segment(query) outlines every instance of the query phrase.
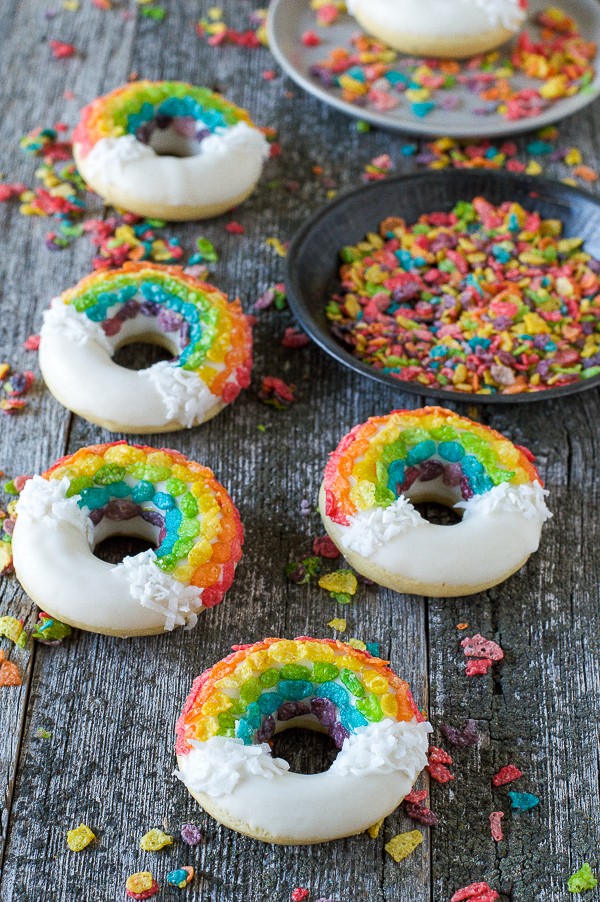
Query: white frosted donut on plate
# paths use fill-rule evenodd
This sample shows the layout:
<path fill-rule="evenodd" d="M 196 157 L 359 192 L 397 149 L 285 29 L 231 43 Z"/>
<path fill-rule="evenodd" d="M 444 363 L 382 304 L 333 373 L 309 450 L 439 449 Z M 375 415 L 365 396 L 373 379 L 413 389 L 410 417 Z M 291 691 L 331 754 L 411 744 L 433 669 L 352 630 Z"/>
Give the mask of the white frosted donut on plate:
<path fill-rule="evenodd" d="M 196 679 L 177 724 L 177 775 L 207 812 L 226 826 L 260 840 L 280 844 L 306 844 L 329 841 L 361 832 L 393 811 L 409 792 L 427 761 L 428 735 L 432 730 L 416 706 L 407 683 L 398 678 L 385 661 L 336 640 L 301 637 L 295 640 L 269 638 L 251 645 L 234 647 L 235 651 Z M 287 761 L 273 758 L 269 744 L 274 735 L 289 727 L 304 727 L 328 733 L 340 751 L 328 771 L 311 775 L 290 772 Z"/>
<path fill-rule="evenodd" d="M 343 438 L 328 462 L 320 495 L 320 510 L 326 530 L 346 559 L 359 573 L 396 591 L 438 597 L 447 597 L 472 594 L 498 584 L 520 568 L 539 545 L 543 522 L 551 516 L 544 501 L 547 493 L 532 462 L 532 455 L 494 430 L 442 408 L 430 407 L 396 411 L 386 416 L 370 418 Z M 436 525 L 425 520 L 414 507 L 415 502 L 435 501 L 463 513 L 461 522 L 451 525 Z"/>
<path fill-rule="evenodd" d="M 231 302 L 216 288 L 185 274 L 180 267 L 167 267 L 149 263 L 126 263 L 121 269 L 92 273 L 52 302 L 45 314 L 40 338 L 39 359 L 42 374 L 50 391 L 63 405 L 84 418 L 114 432 L 138 434 L 173 431 L 198 425 L 212 418 L 249 385 L 252 360 L 252 337 L 249 323 L 238 301 Z M 117 365 L 112 358 L 119 347 L 134 341 L 159 344 L 175 355 L 173 361 L 161 361 L 143 370 L 134 371 Z"/>
<path fill-rule="evenodd" d="M 159 81 L 135 81 L 118 88 L 84 107 L 73 135 L 73 153 L 79 171 L 88 185 L 108 203 L 142 216 L 175 220 L 190 220 L 216 216 L 241 203 L 254 189 L 268 154 L 268 143 L 246 111 L 204 87 L 197 87 L 181 82 Z"/>
<path fill-rule="evenodd" d="M 347 0 L 348 10 L 368 33 L 400 51 L 411 55 L 456 58 L 472 56 L 492 50 L 508 40 L 522 27 L 526 16 L 527 0 Z"/>
<path fill-rule="evenodd" d="M 238 512 L 227 492 L 208 469 L 175 451 L 119 442 L 86 447 L 58 461 L 50 470 L 27 481 L 18 501 L 12 547 L 16 575 L 28 595 L 43 611 L 72 626 L 106 635 L 129 636 L 158 634 L 181 626 L 192 629 L 200 612 L 219 603 L 231 584 L 241 555 L 243 531 Z M 155 547 L 113 565 L 93 556 L 95 545 L 111 536 L 136 536 L 150 541 Z"/>

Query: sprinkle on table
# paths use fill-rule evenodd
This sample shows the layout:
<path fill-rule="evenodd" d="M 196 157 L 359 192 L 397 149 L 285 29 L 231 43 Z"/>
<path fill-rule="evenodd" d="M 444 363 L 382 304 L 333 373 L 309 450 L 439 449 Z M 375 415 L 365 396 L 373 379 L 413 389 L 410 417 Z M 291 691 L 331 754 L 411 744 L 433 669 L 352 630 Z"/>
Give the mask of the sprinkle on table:
<path fill-rule="evenodd" d="M 181 830 L 181 838 L 184 843 L 192 847 L 194 847 L 200 844 L 204 841 L 204 837 L 199 827 L 194 824 L 187 823 L 182 825 Z"/>
<path fill-rule="evenodd" d="M 509 791 L 508 795 L 510 797 L 513 810 L 529 811 L 536 807 L 540 804 L 540 798 L 533 794 L 526 792 L 521 792 Z"/>
<path fill-rule="evenodd" d="M 159 887 L 157 883 L 150 872 L 136 872 L 127 878 L 125 886 L 127 896 L 137 900 L 141 900 L 150 898 L 159 892 Z"/>
<path fill-rule="evenodd" d="M 454 775 L 449 771 L 446 765 L 454 763 L 452 757 L 444 750 L 438 747 L 430 746 L 428 753 L 428 763 L 426 768 L 432 778 L 437 782 L 444 784 L 454 779 Z"/>
<path fill-rule="evenodd" d="M 344 632 L 347 628 L 347 620 L 343 618 L 335 618 L 328 622 L 328 626 L 334 630 L 340 632 Z"/>
<path fill-rule="evenodd" d="M 480 735 L 476 721 L 472 719 L 468 719 L 459 729 L 450 725 L 442 724 L 440 726 L 441 731 L 448 742 L 459 748 L 465 748 L 474 745 L 479 741 Z"/>
<path fill-rule="evenodd" d="M 489 818 L 491 835 L 495 842 L 500 842 L 504 839 L 503 834 L 501 821 L 504 816 L 504 812 L 500 811 L 495 811 L 490 813 Z"/>
<path fill-rule="evenodd" d="M 374 824 L 367 828 L 367 832 L 372 839 L 377 839 L 383 825 L 385 818 L 383 818 Z"/>
<path fill-rule="evenodd" d="M 468 885 L 454 893 L 449 902 L 479 902 L 496 902 L 499 898 L 498 892 L 490 887 L 486 882 L 480 882 Z"/>
<path fill-rule="evenodd" d="M 397 863 L 413 853 L 423 840 L 423 835 L 421 831 L 417 830 L 413 830 L 396 835 L 385 845 L 385 849 Z"/>
<path fill-rule="evenodd" d="M 23 627 L 24 625 L 23 621 L 8 615 L 0 617 L 0 636 L 6 637 L 18 647 L 23 648 L 27 645 L 28 635 Z"/>
<path fill-rule="evenodd" d="M 140 848 L 145 851 L 157 851 L 173 844 L 173 837 L 160 829 L 152 829 L 143 836 L 140 841 Z"/>
<path fill-rule="evenodd" d="M 78 827 L 68 831 L 66 835 L 66 841 L 71 851 L 76 852 L 81 851 L 89 845 L 96 837 L 92 830 L 84 824 L 80 824 Z"/>
<path fill-rule="evenodd" d="M 497 773 L 492 776 L 492 785 L 495 787 L 500 787 L 506 785 L 523 776 L 523 772 L 512 763 L 501 768 Z"/>
<path fill-rule="evenodd" d="M 17 665 L 13 662 L 5 658 L 4 652 L 0 648 L 0 687 L 18 686 L 22 685 L 22 680 Z"/>
<path fill-rule="evenodd" d="M 193 879 L 195 871 L 193 867 L 189 866 L 182 866 L 182 867 L 170 872 L 167 876 L 167 883 L 181 889 L 185 888 Z"/>
<path fill-rule="evenodd" d="M 567 886 L 570 893 L 581 893 L 593 889 L 598 885 L 598 881 L 593 873 L 590 865 L 586 862 L 569 878 Z"/>

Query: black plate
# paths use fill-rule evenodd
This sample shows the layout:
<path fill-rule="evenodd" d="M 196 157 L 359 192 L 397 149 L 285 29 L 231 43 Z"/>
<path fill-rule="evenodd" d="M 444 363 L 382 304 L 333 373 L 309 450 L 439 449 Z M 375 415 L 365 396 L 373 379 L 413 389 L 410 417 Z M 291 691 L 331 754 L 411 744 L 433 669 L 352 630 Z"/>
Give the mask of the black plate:
<path fill-rule="evenodd" d="M 351 191 L 324 207 L 299 230 L 292 241 L 287 258 L 287 293 L 291 308 L 307 334 L 324 350 L 342 364 L 363 375 L 399 391 L 471 404 L 522 404 L 571 395 L 600 385 L 600 375 L 561 387 L 512 395 L 469 394 L 425 387 L 418 383 L 402 381 L 379 371 L 352 356 L 331 334 L 325 310 L 327 300 L 338 285 L 339 251 L 343 246 L 357 244 L 370 231 L 377 232 L 379 224 L 386 216 L 399 216 L 413 224 L 423 212 L 450 211 L 459 200 L 470 200 L 480 194 L 495 205 L 505 201 L 518 202 L 526 209 L 538 211 L 544 218 L 561 219 L 566 237 L 579 236 L 583 238 L 585 251 L 600 260 L 600 200 L 577 188 L 542 178 L 479 170 L 452 170 L 389 178 Z"/>

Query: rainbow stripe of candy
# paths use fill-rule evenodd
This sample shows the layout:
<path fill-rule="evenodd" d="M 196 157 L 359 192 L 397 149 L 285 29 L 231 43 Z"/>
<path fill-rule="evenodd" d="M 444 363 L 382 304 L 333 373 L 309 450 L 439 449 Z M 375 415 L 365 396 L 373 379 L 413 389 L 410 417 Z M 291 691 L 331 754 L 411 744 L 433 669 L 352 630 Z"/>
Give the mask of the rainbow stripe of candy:
<path fill-rule="evenodd" d="M 62 459 L 42 475 L 47 479 L 69 479 L 68 497 L 77 497 L 79 506 L 86 511 L 95 527 L 105 517 L 116 522 L 140 517 L 159 529 L 159 545 L 155 552 L 157 566 L 180 582 L 204 588 L 201 602 L 207 607 L 217 605 L 232 582 L 236 564 L 240 559 L 244 534 L 239 515 L 227 492 L 215 478 L 211 470 L 175 451 L 119 442 L 86 447 Z"/>
<path fill-rule="evenodd" d="M 418 479 L 424 482 L 441 478 L 446 486 L 459 488 L 464 500 L 484 493 L 504 482 L 518 485 L 541 480 L 527 450 L 516 446 L 498 432 L 443 408 L 429 407 L 416 410 L 397 410 L 386 416 L 374 417 L 353 429 L 342 440 L 326 465 L 324 481 L 327 515 L 337 523 L 347 524 L 350 516 L 374 506 L 389 506 Z"/>
<path fill-rule="evenodd" d="M 73 143 L 77 144 L 84 157 L 96 142 L 104 138 L 116 138 L 129 134 L 135 135 L 158 117 L 166 117 L 178 119 L 188 118 L 200 124 L 207 132 L 214 133 L 216 129 L 234 126 L 241 121 L 254 125 L 246 111 L 205 87 L 197 87 L 184 82 L 143 80 L 128 83 L 93 101 L 82 109 L 79 122 L 73 133 Z"/>
<path fill-rule="evenodd" d="M 156 317 L 164 332 L 176 334 L 183 349 L 175 365 L 187 370 L 195 371 L 215 396 L 221 396 L 224 403 L 230 403 L 250 382 L 252 343 L 251 328 L 238 300 L 229 302 L 226 296 L 214 287 L 185 274 L 181 267 L 129 262 L 120 269 L 93 273 L 62 294 L 61 299 L 92 321 L 101 325 L 108 336 L 117 335 L 126 320 L 139 316 Z"/>
<path fill-rule="evenodd" d="M 186 754 L 190 749 L 189 740 L 206 741 L 215 736 L 238 738 L 248 745 L 269 741 L 273 737 L 278 722 L 311 715 L 317 719 L 340 749 L 345 738 L 362 727 L 386 718 L 400 721 L 423 720 L 407 684 L 394 674 L 387 662 L 336 640 L 301 637 L 294 640 L 268 638 L 251 645 L 233 647 L 235 652 L 196 678 L 177 725 L 177 754 Z"/>

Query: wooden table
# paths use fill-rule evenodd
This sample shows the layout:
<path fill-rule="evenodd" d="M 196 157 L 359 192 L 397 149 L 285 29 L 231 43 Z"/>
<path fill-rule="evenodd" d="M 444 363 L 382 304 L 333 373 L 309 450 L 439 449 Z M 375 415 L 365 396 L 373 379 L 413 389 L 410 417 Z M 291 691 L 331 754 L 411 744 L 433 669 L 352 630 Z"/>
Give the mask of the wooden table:
<path fill-rule="evenodd" d="M 598 467 L 600 398 L 597 390 L 557 403 L 479 411 L 480 419 L 533 449 L 550 491 L 554 518 L 546 525 L 540 551 L 513 579 L 483 595 L 452 600 L 405 597 L 365 586 L 345 610 L 316 585 L 298 586 L 285 580 L 285 565 L 307 552 L 321 525 L 313 507 L 327 454 L 351 425 L 396 406 L 418 406 L 426 399 L 395 394 L 339 368 L 314 347 L 288 352 L 279 343 L 291 314 L 272 311 L 261 314 L 256 327 L 255 389 L 264 375 L 277 375 L 298 386 L 298 402 L 285 413 L 264 407 L 251 390 L 207 426 L 168 436 L 167 444 L 211 466 L 236 499 L 246 528 L 245 556 L 226 601 L 203 617 L 195 631 L 124 641 L 79 632 L 59 647 L 0 645 L 24 675 L 21 689 L 0 689 L 0 723 L 2 902 L 107 902 L 124 898 L 124 879 L 134 871 L 150 869 L 164 887 L 168 870 L 193 863 L 199 876 L 186 892 L 165 888 L 157 898 L 231 902 L 286 902 L 295 886 L 309 887 L 312 902 L 324 896 L 340 902 L 446 902 L 459 886 L 485 879 L 513 902 L 547 902 L 569 898 L 565 879 L 586 860 L 597 866 L 598 795 L 593 724 L 598 710 L 598 600 L 600 472 Z M 479 747 L 454 751 L 454 783 L 431 786 L 431 803 L 441 820 L 412 857 L 397 865 L 382 847 L 395 833 L 419 827 L 399 811 L 388 819 L 377 841 L 365 835 L 315 847 L 277 848 L 239 836 L 208 819 L 172 774 L 174 724 L 194 676 L 229 652 L 230 645 L 273 635 L 331 635 L 328 620 L 346 615 L 349 636 L 380 642 L 383 654 L 410 684 L 435 726 L 475 718 L 483 735 Z M 220 288 L 240 296 L 248 310 L 265 287 L 283 278 L 284 262 L 264 240 L 271 235 L 284 240 L 326 200 L 327 187 L 312 168 L 319 165 L 342 191 L 358 183 L 365 164 L 378 153 L 390 152 L 397 172 L 409 172 L 415 165 L 400 154 L 403 138 L 381 132 L 358 134 L 353 122 L 304 94 L 280 74 L 270 82 L 261 73 L 276 66 L 266 50 L 213 49 L 195 35 L 194 23 L 210 4 L 171 2 L 163 23 L 120 11 L 105 12 L 84 1 L 77 13 L 61 10 L 49 21 L 39 0 L 0 0 L 1 110 L 0 169 L 31 184 L 35 162 L 18 151 L 18 140 L 29 129 L 63 120 L 74 125 L 80 105 L 122 83 L 133 71 L 150 78 L 175 78 L 222 88 L 230 98 L 251 110 L 259 124 L 277 126 L 283 154 L 269 164 L 260 188 L 235 216 L 247 229 L 242 236 L 224 232 L 225 219 L 171 229 L 189 250 L 199 234 L 214 240 L 222 255 L 213 275 Z M 62 253 L 50 253 L 43 244 L 48 221 L 19 216 L 17 205 L 2 204 L 0 358 L 22 368 L 36 365 L 22 341 L 40 328 L 41 312 L 50 298 L 91 270 L 92 246 L 83 238 Z M 71 415 L 52 398 L 40 382 L 24 415 L 0 420 L 0 465 L 9 477 L 43 470 L 61 455 L 114 436 Z M 488 677 L 466 679 L 456 623 L 501 642 L 507 657 Z M 600 119 L 597 104 L 562 125 L 560 144 L 580 146 L 588 163 L 599 165 Z M 207 842 L 193 850 L 179 842 L 159 854 L 139 850 L 141 834 L 164 823 L 173 832 L 190 820 L 203 826 Z M 526 773 L 517 786 L 540 796 L 540 806 L 530 813 L 510 814 L 506 792 L 491 791 L 490 775 L 512 761 Z M 302 734 L 303 745 L 278 743 L 295 767 L 317 769 L 332 758 L 328 744 Z M 13 577 L 0 580 L 0 613 L 25 618 L 29 629 L 38 615 Z M 79 855 L 67 850 L 64 834 L 82 821 L 93 828 L 99 839 Z M 223 2 L 227 22 L 245 28 L 253 3 Z M 74 41 L 79 57 L 53 61 L 46 39 Z M 496 846 L 489 834 L 488 814 L 504 808 L 505 841 Z M 549 164 L 546 173 L 564 178 L 566 166 Z M 285 190 L 287 180 L 300 181 L 299 191 Z M 300 515 L 302 499 L 310 501 L 310 515 Z M 52 732 L 51 739 L 36 738 L 40 727 Z M 582 898 L 600 899 L 598 889 Z"/>

